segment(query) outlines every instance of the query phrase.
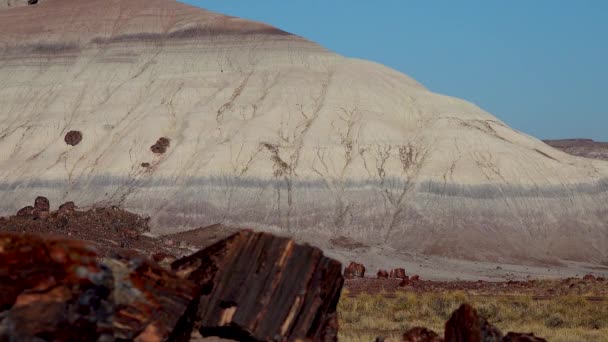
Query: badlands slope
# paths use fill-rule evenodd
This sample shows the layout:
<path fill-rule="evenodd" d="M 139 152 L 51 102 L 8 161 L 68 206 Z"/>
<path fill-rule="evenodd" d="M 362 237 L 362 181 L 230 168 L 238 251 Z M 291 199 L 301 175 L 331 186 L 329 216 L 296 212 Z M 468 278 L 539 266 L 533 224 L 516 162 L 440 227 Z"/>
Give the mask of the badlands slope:
<path fill-rule="evenodd" d="M 284 233 L 331 249 L 328 239 L 342 235 L 371 246 L 382 246 L 397 251 L 479 260 L 530 262 L 565 259 L 598 263 L 608 261 L 608 162 L 571 156 L 510 128 L 472 103 L 433 93 L 408 76 L 374 63 L 342 57 L 304 39 L 263 24 L 224 16 L 168 0 L 47 0 L 35 5 L 0 10 L 0 214 L 8 215 L 31 202 L 36 195 L 46 195 L 54 205 L 70 200 L 82 206 L 118 205 L 150 217 L 153 231 L 161 234 L 220 223 Z M 64 135 L 73 129 L 82 132 L 83 139 L 76 147 L 65 144 Z M 150 148 L 161 136 L 171 140 L 164 154 L 153 153 Z"/>

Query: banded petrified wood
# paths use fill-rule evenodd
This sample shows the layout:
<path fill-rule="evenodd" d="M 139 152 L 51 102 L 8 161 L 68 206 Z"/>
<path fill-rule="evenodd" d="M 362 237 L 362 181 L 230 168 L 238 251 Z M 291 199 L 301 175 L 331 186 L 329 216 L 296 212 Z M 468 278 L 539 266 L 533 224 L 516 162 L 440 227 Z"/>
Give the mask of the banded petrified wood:
<path fill-rule="evenodd" d="M 174 262 L 171 267 L 180 275 L 196 283 L 200 292 L 196 325 L 203 336 L 216 336 L 241 340 L 289 340 L 304 339 L 332 341 L 337 339 L 337 327 L 336 308 L 343 282 L 340 263 L 324 256 L 321 250 L 305 245 L 299 245 L 290 239 L 277 237 L 264 233 L 242 231 L 191 256 Z"/>

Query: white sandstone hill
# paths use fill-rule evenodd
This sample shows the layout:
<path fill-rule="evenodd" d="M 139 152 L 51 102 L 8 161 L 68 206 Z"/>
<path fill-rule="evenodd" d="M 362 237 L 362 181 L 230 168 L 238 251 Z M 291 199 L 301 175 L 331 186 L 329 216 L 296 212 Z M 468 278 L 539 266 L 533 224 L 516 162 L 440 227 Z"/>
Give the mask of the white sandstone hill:
<path fill-rule="evenodd" d="M 511 128 L 474 105 L 455 98 L 435 94 L 403 74 L 374 63 L 342 57 L 304 39 L 263 24 L 220 15 L 169 0 L 47 0 L 31 6 L 3 9 L 0 16 L 0 214 L 12 214 L 41 194 L 56 205 L 69 200 L 81 205 L 119 205 L 150 217 L 154 232 L 165 233 L 218 223 L 277 231 L 319 244 L 341 234 L 369 245 L 384 245 L 419 253 L 476 259 L 528 261 L 567 259 L 599 263 L 608 260 L 608 162 L 569 156 Z M 83 139 L 73 147 L 63 140 L 69 131 L 80 131 Z M 154 149 L 149 148 L 164 136 L 170 142 Z"/>

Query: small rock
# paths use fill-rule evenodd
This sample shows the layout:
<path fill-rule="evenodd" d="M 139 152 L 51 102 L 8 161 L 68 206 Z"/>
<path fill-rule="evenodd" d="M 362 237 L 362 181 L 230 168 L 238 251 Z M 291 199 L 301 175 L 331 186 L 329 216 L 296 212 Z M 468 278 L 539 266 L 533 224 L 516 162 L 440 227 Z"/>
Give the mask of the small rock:
<path fill-rule="evenodd" d="M 151 151 L 156 154 L 164 154 L 170 145 L 170 139 L 164 137 L 160 137 L 155 144 L 150 147 Z"/>
<path fill-rule="evenodd" d="M 141 162 L 141 167 L 145 168 L 149 168 L 150 167 L 150 163 L 146 162 L 142 163 Z"/>
<path fill-rule="evenodd" d="M 50 212 L 49 211 L 34 209 L 33 211 L 33 215 L 35 219 L 45 220 L 50 216 Z"/>
<path fill-rule="evenodd" d="M 69 202 L 65 202 L 65 203 L 59 206 L 59 212 L 63 213 L 67 212 L 71 212 L 75 211 L 77 207 L 76 206 L 74 202 L 70 201 Z"/>
<path fill-rule="evenodd" d="M 411 329 L 404 333 L 402 341 L 407 342 L 442 342 L 443 340 L 438 334 L 431 330 L 421 327 L 416 327 Z"/>
<path fill-rule="evenodd" d="M 418 275 L 414 275 L 409 279 L 413 282 L 421 281 L 420 280 L 420 276 Z"/>
<path fill-rule="evenodd" d="M 362 264 L 354 263 L 356 262 L 351 262 L 346 268 L 344 271 L 344 278 L 346 279 L 363 278 L 365 274 L 365 268 Z"/>
<path fill-rule="evenodd" d="M 539 337 L 535 337 L 533 333 L 525 334 L 509 332 L 503 339 L 502 341 L 505 342 L 546 342 L 548 341 L 544 339 Z"/>
<path fill-rule="evenodd" d="M 405 269 L 401 268 L 397 268 L 392 270 L 391 269 L 389 277 L 392 278 L 405 279 L 406 277 Z"/>
<path fill-rule="evenodd" d="M 377 273 L 377 278 L 381 279 L 382 278 L 387 278 L 389 277 L 389 273 L 387 271 L 383 270 L 379 270 Z"/>
<path fill-rule="evenodd" d="M 588 281 L 595 281 L 597 280 L 595 276 L 591 274 L 588 274 L 583 277 L 583 280 Z"/>
<path fill-rule="evenodd" d="M 73 146 L 75 146 L 79 144 L 82 140 L 82 133 L 79 131 L 69 131 L 65 136 L 64 141 L 65 139 L 66 144 Z"/>
<path fill-rule="evenodd" d="M 34 208 L 35 210 L 48 211 L 50 210 L 50 205 L 49 200 L 45 197 L 40 196 L 36 198 L 34 204 Z"/>
<path fill-rule="evenodd" d="M 34 207 L 30 206 L 26 206 L 18 211 L 16 214 L 16 216 L 20 216 L 21 217 L 25 216 L 29 216 L 33 215 Z"/>

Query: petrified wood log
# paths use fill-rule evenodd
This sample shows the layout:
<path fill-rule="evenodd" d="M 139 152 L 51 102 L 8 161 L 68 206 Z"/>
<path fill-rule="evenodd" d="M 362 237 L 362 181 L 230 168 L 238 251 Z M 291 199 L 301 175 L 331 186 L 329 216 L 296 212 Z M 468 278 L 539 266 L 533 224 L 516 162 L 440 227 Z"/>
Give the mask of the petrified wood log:
<path fill-rule="evenodd" d="M 365 269 L 364 265 L 354 262 L 350 262 L 350 264 L 345 268 L 344 273 L 344 278 L 349 279 L 360 278 L 364 278 L 365 274 L 366 269 Z"/>
<path fill-rule="evenodd" d="M 377 273 L 377 278 L 379 279 L 383 278 L 387 278 L 389 277 L 389 273 L 387 271 L 383 270 L 379 270 Z"/>
<path fill-rule="evenodd" d="M 467 304 L 463 304 L 455 311 L 447 322 L 445 328 L 445 342 L 498 342 L 502 341 L 503 336 L 500 330 L 487 322 L 487 320 L 479 316 L 474 308 Z"/>
<path fill-rule="evenodd" d="M 337 324 L 336 309 L 343 282 L 340 263 L 324 256 L 320 250 L 306 245 L 299 245 L 288 239 L 273 236 L 269 234 L 242 231 L 191 256 L 174 262 L 171 267 L 180 275 L 194 282 L 199 286 L 200 296 L 195 326 L 203 336 L 214 336 L 239 340 L 254 341 L 310 339 L 316 341 L 335 341 L 337 337 Z"/>
<path fill-rule="evenodd" d="M 38 237 L 18 235 L 0 234 L 0 340 L 17 341 L 51 340 L 56 341 L 103 341 L 126 340 L 153 341 L 185 341 L 193 326 L 184 314 L 194 298 L 195 287 L 190 283 L 148 261 L 139 258 L 123 259 L 119 257 L 99 260 L 94 248 L 84 242 L 61 240 L 43 240 Z"/>
<path fill-rule="evenodd" d="M 390 278 L 394 278 L 405 279 L 406 277 L 405 269 L 401 268 L 397 268 L 392 270 L 391 269 L 389 276 Z"/>

